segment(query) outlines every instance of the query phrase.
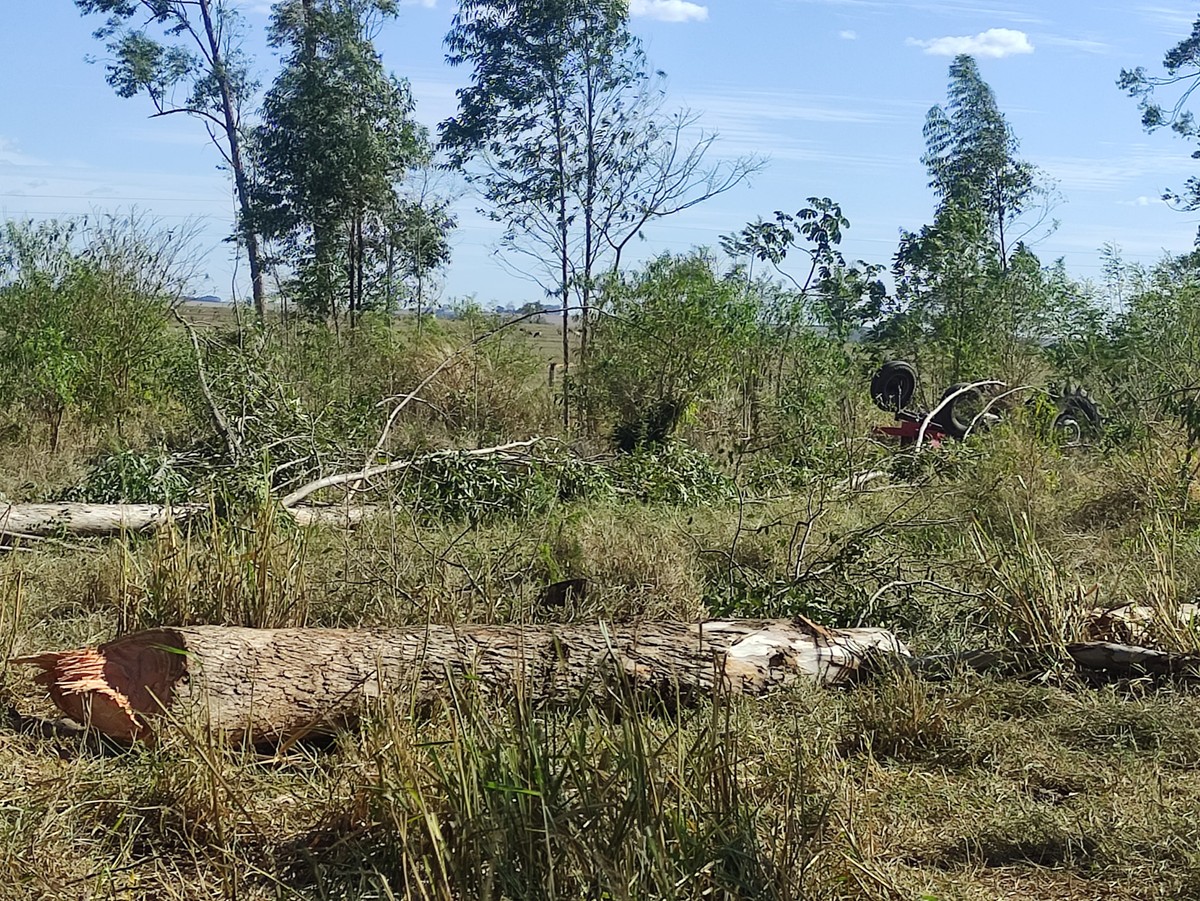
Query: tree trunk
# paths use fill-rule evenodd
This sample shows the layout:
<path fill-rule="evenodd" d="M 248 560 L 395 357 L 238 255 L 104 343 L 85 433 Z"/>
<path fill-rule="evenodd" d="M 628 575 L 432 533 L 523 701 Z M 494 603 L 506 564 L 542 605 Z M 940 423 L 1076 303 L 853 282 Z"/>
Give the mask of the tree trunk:
<path fill-rule="evenodd" d="M 199 4 L 209 48 L 212 70 L 221 95 L 223 119 L 230 153 L 229 158 L 234 177 L 239 209 L 239 227 L 246 245 L 252 284 L 252 295 L 256 316 L 261 324 L 265 319 L 265 296 L 264 273 L 258 236 L 251 223 L 251 205 L 250 188 L 241 154 L 241 137 L 237 113 L 234 109 L 228 75 L 222 55 L 220 43 L 216 35 L 212 20 L 209 0 L 200 0 Z"/>
<path fill-rule="evenodd" d="M 601 701 L 635 695 L 670 706 L 695 702 L 720 691 L 759 696 L 774 688 L 803 680 L 829 686 L 849 679 L 871 652 L 907 655 L 907 649 L 889 632 L 877 629 L 827 630 L 799 619 L 795 621 L 713 621 L 696 624 L 661 622 L 635 625 L 505 626 L 430 626 L 382 631 L 323 629 L 260 630 L 214 626 L 155 630 L 128 635 L 98 647 L 17 658 L 13 662 L 40 666 L 36 681 L 47 687 L 56 705 L 71 717 L 121 741 L 153 740 L 166 712 L 173 721 L 222 734 L 232 741 L 255 743 L 330 732 L 351 723 L 387 695 L 418 706 L 446 696 L 451 684 L 458 691 L 477 689 L 503 702 L 519 696 L 537 704 L 590 696 Z"/>
<path fill-rule="evenodd" d="M 0 504 L 0 536 L 17 537 L 27 536 L 50 537 L 65 534 L 80 537 L 98 537 L 150 531 L 172 522 L 181 523 L 210 510 L 206 504 L 183 504 L 175 506 L 152 504 L 97 504 L 62 502 L 35 504 Z M 355 525 L 379 509 L 375 506 L 304 506 L 286 510 L 300 526 L 324 524 L 347 526 Z"/>

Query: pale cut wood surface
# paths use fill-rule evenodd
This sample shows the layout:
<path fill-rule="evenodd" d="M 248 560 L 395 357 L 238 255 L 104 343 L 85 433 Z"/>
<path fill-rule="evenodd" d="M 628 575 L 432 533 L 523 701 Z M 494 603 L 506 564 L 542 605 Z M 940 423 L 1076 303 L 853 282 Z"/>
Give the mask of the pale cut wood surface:
<path fill-rule="evenodd" d="M 182 523 L 209 510 L 207 505 L 189 504 L 170 506 L 151 504 L 99 504 L 68 502 L 28 504 L 0 504 L 0 535 L 47 537 L 66 535 L 81 537 L 98 537 L 152 531 L 170 522 Z M 368 506 L 303 506 L 288 510 L 280 515 L 289 516 L 300 526 L 320 524 L 336 526 L 353 526 L 382 508 Z"/>

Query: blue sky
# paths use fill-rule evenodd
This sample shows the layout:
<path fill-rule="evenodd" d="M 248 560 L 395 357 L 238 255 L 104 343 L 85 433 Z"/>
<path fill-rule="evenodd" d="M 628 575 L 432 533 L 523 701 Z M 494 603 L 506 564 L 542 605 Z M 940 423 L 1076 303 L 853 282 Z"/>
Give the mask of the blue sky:
<path fill-rule="evenodd" d="M 698 112 L 702 126 L 720 134 L 712 152 L 722 156 L 762 154 L 770 163 L 747 184 L 693 210 L 649 227 L 637 255 L 717 245 L 719 236 L 780 208 L 794 213 L 810 195 L 833 197 L 852 222 L 843 246 L 848 256 L 888 264 L 901 228 L 916 229 L 929 220 L 934 203 L 920 159 L 924 113 L 945 98 L 948 64 L 955 52 L 972 52 L 1021 142 L 1022 155 L 1058 183 L 1057 230 L 1034 247 L 1046 264 L 1060 257 L 1078 278 L 1101 278 L 1100 246 L 1116 243 L 1127 260 L 1146 262 L 1191 248 L 1200 214 L 1172 211 L 1158 197 L 1200 170 L 1188 144 L 1165 133 L 1143 134 L 1135 104 L 1114 86 L 1121 67 L 1158 67 L 1164 52 L 1187 34 L 1200 9 L 1158 0 L 1128 4 L 1042 0 L 632 0 L 632 28 L 643 39 L 651 64 L 667 72 L 670 104 Z M 84 59 L 104 52 L 90 34 L 99 22 L 81 17 L 70 0 L 0 0 L 0 182 L 0 216 L 39 218 L 138 208 L 171 226 L 190 218 L 200 227 L 198 246 L 206 255 L 196 290 L 228 297 L 236 283 L 245 292 L 245 265 L 222 239 L 231 231 L 234 207 L 230 185 L 200 124 L 180 116 L 152 120 L 146 98 L 118 99 L 104 81 L 103 68 Z M 453 13 L 453 0 L 410 0 L 376 41 L 388 68 L 412 82 L 417 118 L 431 127 L 454 112 L 455 92 L 468 74 L 444 65 L 442 43 Z M 508 304 L 540 299 L 540 288 L 511 274 L 495 257 L 496 231 L 465 196 L 442 296 Z M 251 51 L 263 84 L 269 84 L 278 62 L 263 42 L 269 4 L 242 0 Z"/>

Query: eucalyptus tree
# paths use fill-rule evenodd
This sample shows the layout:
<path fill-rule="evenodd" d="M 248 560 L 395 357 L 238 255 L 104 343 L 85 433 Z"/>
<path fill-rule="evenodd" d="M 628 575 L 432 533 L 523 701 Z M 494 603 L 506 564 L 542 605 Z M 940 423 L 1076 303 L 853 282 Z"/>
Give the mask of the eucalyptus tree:
<path fill-rule="evenodd" d="M 892 267 L 896 289 L 893 301 L 877 325 L 876 334 L 890 343 L 902 344 L 904 352 L 921 356 L 921 343 L 934 343 L 937 363 L 945 365 L 947 378 L 956 380 L 1015 359 L 1017 346 L 1026 338 L 1026 325 L 1039 315 L 1041 298 L 1023 289 L 1029 280 L 1009 277 L 1014 262 L 1019 256 L 1022 272 L 1036 263 L 1026 239 L 1040 227 L 1054 228 L 1045 219 L 1054 194 L 1037 168 L 1019 157 L 1019 142 L 973 58 L 962 54 L 950 64 L 947 104 L 934 106 L 927 115 L 924 130 L 926 150 L 922 157 L 938 202 L 933 222 L 916 232 L 904 232 Z"/>
<path fill-rule="evenodd" d="M 1139 100 L 1143 126 L 1148 133 L 1168 126 L 1177 136 L 1200 143 L 1200 126 L 1187 106 L 1192 94 L 1200 84 L 1200 17 L 1196 18 L 1189 36 L 1181 40 L 1164 55 L 1163 62 L 1164 75 L 1149 75 L 1144 67 L 1122 70 L 1117 84 L 1123 91 Z M 1182 191 L 1165 190 L 1162 199 L 1173 202 L 1185 210 L 1200 210 L 1200 177 L 1187 178 Z M 1161 88 L 1176 90 L 1175 99 L 1166 105 L 1159 103 L 1157 91 Z M 1193 158 L 1200 158 L 1200 147 L 1192 153 Z M 1200 245 L 1200 230 L 1195 241 Z"/>
<path fill-rule="evenodd" d="M 120 97 L 129 98 L 145 93 L 155 109 L 154 117 L 182 114 L 201 120 L 233 177 L 239 212 L 238 237 L 246 247 L 255 309 L 260 321 L 265 313 L 264 268 L 259 238 L 251 222 L 251 185 L 244 154 L 243 110 L 257 88 L 249 72 L 249 61 L 241 46 L 241 20 L 234 5 L 220 0 L 75 0 L 81 13 L 107 15 L 107 21 L 93 35 L 104 42 L 111 58 L 106 67 L 106 79 Z"/>
<path fill-rule="evenodd" d="M 452 165 L 463 168 L 467 181 L 480 189 L 486 215 L 505 226 L 502 245 L 528 262 L 512 266 L 533 278 L 562 305 L 564 366 L 569 358 L 568 329 L 572 292 L 577 294 L 582 312 L 581 354 L 586 355 L 589 318 L 597 277 L 606 264 L 616 269 L 629 242 L 652 220 L 680 212 L 741 182 L 759 163 L 743 159 L 710 166 L 705 160 L 714 136 L 693 133 L 694 117 L 684 111 L 673 116 L 664 113 L 661 74 L 651 71 L 640 43 L 628 30 L 626 0 L 462 0 L 446 39 L 449 64 L 472 66 L 471 83 L 458 91 L 459 112 L 441 124 L 441 139 Z"/>
<path fill-rule="evenodd" d="M 428 160 L 430 149 L 426 131 L 412 120 L 413 103 L 407 82 L 387 73 L 372 41 L 381 22 L 397 13 L 393 0 L 284 0 L 274 6 L 269 34 L 270 45 L 285 52 L 283 67 L 262 101 L 261 122 L 253 132 L 257 179 L 255 219 L 265 235 L 280 242 L 282 261 L 291 266 L 298 302 L 309 314 L 336 321 L 344 308 L 352 326 L 367 305 L 367 291 L 373 268 L 395 245 L 394 237 L 413 216 L 408 205 L 401 202 L 396 185 L 410 168 Z M 437 252 L 422 258 L 441 260 L 446 251 L 442 242 Z"/>
<path fill-rule="evenodd" d="M 1033 165 L 1019 158 L 1019 142 L 998 105 L 993 91 L 983 79 L 974 59 L 968 55 L 958 55 L 950 66 L 947 104 L 935 106 L 928 111 L 924 128 L 926 151 L 922 158 L 930 177 L 930 184 L 939 199 L 938 215 L 952 207 L 980 217 L 992 238 L 1000 267 L 1006 268 L 1012 245 L 1010 228 L 1046 190 L 1040 174 Z"/>

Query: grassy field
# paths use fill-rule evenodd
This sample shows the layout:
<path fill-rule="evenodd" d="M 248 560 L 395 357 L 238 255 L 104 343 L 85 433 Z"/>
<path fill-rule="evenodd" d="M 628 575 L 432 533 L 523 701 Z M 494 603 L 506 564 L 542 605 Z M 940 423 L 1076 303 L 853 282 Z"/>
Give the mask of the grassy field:
<path fill-rule="evenodd" d="M 1096 686 L 1057 661 L 1052 649 L 1087 635 L 1089 610 L 1138 601 L 1159 611 L 1150 639 L 1166 648 L 1191 649 L 1195 635 L 1173 623 L 1172 609 L 1196 596 L 1200 532 L 1183 443 L 1063 449 L 1022 422 L 916 459 L 847 435 L 849 469 L 888 473 L 856 490 L 845 488 L 845 473 L 722 471 L 720 489 L 689 494 L 623 489 L 574 498 L 525 494 L 487 515 L 422 501 L 352 532 L 290 528 L 269 508 L 140 539 L 27 543 L 0 556 L 0 643 L 6 656 L 88 643 L 143 626 L 204 622 L 256 625 L 397 625 L 432 622 L 521 623 L 805 614 L 828 625 L 871 624 L 895 629 L 917 654 L 1036 643 L 1052 650 L 1035 672 L 987 676 L 955 671 L 935 680 L 898 672 L 843 691 L 797 687 L 760 702 L 724 697 L 670 717 L 637 709 L 541 711 L 483 701 L 466 688 L 441 709 L 416 714 L 398 699 L 331 743 L 259 753 L 225 749 L 207 736 L 169 729 L 158 747 L 125 750 L 0 727 L 0 898 L 371 898 L 1200 899 L 1200 698 L 1184 687 L 1140 681 Z M 95 436 L 80 429 L 51 457 L 35 428 L 4 450 L 0 488 L 11 501 L 47 498 L 85 479 L 96 453 Z M 4 701 L 26 715 L 55 715 L 24 669 L 4 667 Z M 545 608 L 540 588 L 559 578 L 587 578 L 587 603 Z M 652 476 L 692 485 L 698 458 L 682 456 Z"/>

